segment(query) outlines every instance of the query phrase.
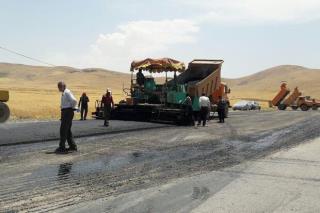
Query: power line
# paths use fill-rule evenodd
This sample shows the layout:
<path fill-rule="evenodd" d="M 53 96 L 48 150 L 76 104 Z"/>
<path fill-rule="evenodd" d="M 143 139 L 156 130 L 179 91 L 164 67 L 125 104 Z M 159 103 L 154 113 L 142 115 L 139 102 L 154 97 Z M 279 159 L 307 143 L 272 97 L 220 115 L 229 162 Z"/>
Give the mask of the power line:
<path fill-rule="evenodd" d="M 13 54 L 18 55 L 25 58 L 38 62 L 44 64 L 51 66 L 55 66 L 55 65 L 41 60 L 31 57 L 27 56 L 23 54 L 7 48 L 0 46 L 0 49 L 2 49 Z"/>

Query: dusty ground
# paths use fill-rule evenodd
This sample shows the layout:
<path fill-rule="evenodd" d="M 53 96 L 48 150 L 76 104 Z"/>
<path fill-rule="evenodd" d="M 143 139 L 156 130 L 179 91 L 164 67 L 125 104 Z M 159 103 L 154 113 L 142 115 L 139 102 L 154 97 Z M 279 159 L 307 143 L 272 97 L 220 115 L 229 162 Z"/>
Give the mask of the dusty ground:
<path fill-rule="evenodd" d="M 212 171 L 220 171 L 250 161 L 256 161 L 282 149 L 292 147 L 314 138 L 319 137 L 320 117 L 318 112 L 241 112 L 233 113 L 225 124 L 220 125 L 212 120 L 207 127 L 202 128 L 167 126 L 157 129 L 141 130 L 117 133 L 91 137 L 83 137 L 78 139 L 80 152 L 66 155 L 49 154 L 57 146 L 57 141 L 20 145 L 0 146 L 0 211 L 22 211 L 34 212 L 57 211 L 77 211 L 88 212 L 83 205 L 90 206 L 91 202 L 99 201 L 91 211 L 112 212 L 175 212 L 179 210 L 183 212 L 188 212 L 203 204 L 212 192 L 208 187 L 196 186 L 186 184 L 181 186 L 188 191 L 181 194 L 181 203 L 177 200 L 166 200 L 159 197 L 160 202 L 156 202 L 155 192 L 142 196 L 137 200 L 132 199 L 131 205 L 126 205 L 130 200 L 130 196 L 121 200 L 122 196 L 164 184 L 169 184 L 180 179 L 208 173 Z M 239 176 L 230 172 L 229 179 L 222 176 L 206 180 L 216 183 L 216 190 L 222 189 L 232 180 Z M 10 124 L 1 127 L 11 131 L 15 128 Z M 109 201 L 118 198 L 117 202 Z M 165 193 L 175 193 L 169 190 Z M 161 202 L 166 204 L 161 207 Z"/>

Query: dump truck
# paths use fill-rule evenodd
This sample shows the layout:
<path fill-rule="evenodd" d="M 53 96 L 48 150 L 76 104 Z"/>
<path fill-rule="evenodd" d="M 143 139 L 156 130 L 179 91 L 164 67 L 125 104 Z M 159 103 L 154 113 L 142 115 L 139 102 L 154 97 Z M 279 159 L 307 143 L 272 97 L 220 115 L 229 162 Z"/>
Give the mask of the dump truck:
<path fill-rule="evenodd" d="M 2 123 L 8 120 L 10 116 L 10 112 L 9 107 L 4 103 L 7 102 L 9 99 L 9 92 L 4 90 L 0 90 L 0 123 Z"/>
<path fill-rule="evenodd" d="M 284 110 L 282 104 L 282 103 L 286 96 L 290 93 L 290 89 L 287 88 L 287 84 L 286 83 L 282 83 L 280 87 L 280 90 L 272 100 L 271 99 L 272 106 L 274 106 L 278 107 L 279 110 Z"/>
<path fill-rule="evenodd" d="M 227 104 L 225 110 L 225 115 L 228 116 L 229 106 L 230 108 L 230 103 L 228 95 L 231 92 L 226 83 L 221 81 L 221 71 L 224 60 L 211 60 L 195 59 L 189 63 L 188 68 L 185 72 L 178 76 L 177 80 L 179 84 L 185 84 L 187 89 L 188 94 L 192 97 L 193 101 L 193 107 L 195 111 L 199 110 L 199 98 L 203 92 L 209 97 L 212 104 L 212 112 L 217 112 L 217 105 L 220 96 L 226 100 Z"/>
<path fill-rule="evenodd" d="M 294 87 L 296 88 L 290 94 L 290 89 L 288 89 L 286 84 L 282 84 L 281 87 L 280 91 L 276 97 L 276 98 L 272 100 L 272 104 L 273 102 L 274 106 L 277 106 L 279 110 L 285 110 L 288 108 L 286 107 L 290 107 L 294 110 L 296 110 L 300 107 L 297 104 L 297 99 L 303 94 L 299 91 L 298 87 Z M 276 100 L 278 101 L 275 101 Z"/>
<path fill-rule="evenodd" d="M 111 119 L 147 121 L 171 121 L 179 124 L 183 124 L 187 123 L 192 115 L 184 103 L 187 94 L 191 96 L 193 102 L 192 105 L 193 111 L 200 111 L 199 98 L 203 92 L 210 98 L 212 105 L 212 112 L 216 111 L 216 106 L 219 96 L 225 98 L 228 104 L 225 110 L 227 114 L 230 103 L 227 94 L 231 92 L 225 83 L 221 82 L 221 68 L 224 60 L 207 60 L 197 59 L 190 62 L 186 70 L 182 62 L 167 58 L 157 59 L 148 59 L 140 61 L 133 61 L 131 64 L 131 83 L 130 88 L 125 88 L 124 92 L 129 97 L 117 104 L 111 115 Z M 157 84 L 152 76 L 145 77 L 144 85 L 141 86 L 137 84 L 137 80 L 134 72 L 141 69 L 153 73 L 165 73 L 166 77 L 165 83 Z M 92 113 L 95 118 L 103 118 L 103 110 L 98 100 L 96 103 L 96 111 Z M 174 72 L 174 79 L 168 79 L 167 74 L 170 70 Z M 179 75 L 176 73 L 182 73 Z"/>
<path fill-rule="evenodd" d="M 307 111 L 310 109 L 317 110 L 320 106 L 320 102 L 314 99 L 312 99 L 308 96 L 302 96 L 302 92 L 299 91 L 298 87 L 295 87 L 295 88 L 291 94 L 290 93 L 290 89 L 288 88 L 286 83 L 282 83 L 280 87 L 280 91 L 279 91 L 271 102 L 273 106 L 277 106 L 279 110 L 285 110 L 289 107 L 290 107 L 294 110 L 296 110 L 300 108 L 302 111 Z"/>
<path fill-rule="evenodd" d="M 289 97 L 284 100 L 279 106 L 281 110 L 285 110 L 287 107 L 292 106 L 290 107 L 294 110 L 296 110 L 300 107 L 297 104 L 297 99 L 303 94 L 299 91 L 298 87 L 295 87 L 294 91 L 289 95 Z"/>
<path fill-rule="evenodd" d="M 303 111 L 308 111 L 310 109 L 314 110 L 318 110 L 318 109 L 320 106 L 320 102 L 318 100 L 314 99 L 312 99 L 308 96 L 300 96 L 297 101 L 297 105 L 296 107 L 301 109 Z"/>

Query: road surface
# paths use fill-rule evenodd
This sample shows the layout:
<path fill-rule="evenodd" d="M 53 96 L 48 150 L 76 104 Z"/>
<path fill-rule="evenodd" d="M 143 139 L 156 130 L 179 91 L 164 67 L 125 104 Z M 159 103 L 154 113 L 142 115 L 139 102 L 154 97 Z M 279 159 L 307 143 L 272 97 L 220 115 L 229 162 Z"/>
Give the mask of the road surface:
<path fill-rule="evenodd" d="M 58 140 L 59 138 L 59 133 L 60 121 L 45 121 L 39 122 L 32 121 L 28 122 L 13 122 L 2 124 L 0 124 L 0 146 L 4 146 L 20 144 L 33 143 L 39 143 L 47 141 Z M 73 132 L 76 138 L 83 137 L 93 136 L 126 132 L 156 128 L 160 128 L 168 126 L 170 125 L 155 123 L 149 123 L 126 121 L 112 121 L 109 127 L 107 128 L 103 125 L 103 121 L 99 120 L 95 120 L 79 121 L 78 120 L 73 122 Z"/>
<path fill-rule="evenodd" d="M 0 211 L 55 212 L 122 212 L 211 212 L 220 212 L 236 212 L 232 207 L 240 208 L 238 212 L 250 212 L 249 208 L 254 203 L 258 204 L 251 211 L 261 209 L 272 212 L 276 207 L 273 201 L 275 192 L 264 188 L 276 187 L 272 181 L 261 182 L 265 176 L 277 178 L 272 169 L 278 166 L 277 170 L 285 172 L 282 176 L 295 173 L 289 165 L 295 165 L 294 158 L 297 157 L 297 162 L 308 169 L 309 163 L 317 165 L 316 158 L 310 161 L 303 161 L 303 157 L 292 155 L 292 159 L 285 161 L 285 157 L 280 156 L 278 165 L 274 156 L 291 148 L 300 150 L 298 144 L 304 144 L 320 136 L 320 116 L 318 112 L 305 112 L 295 111 L 277 112 L 243 112 L 232 114 L 225 124 L 219 124 L 215 121 L 209 121 L 209 127 L 195 128 L 191 127 L 163 126 L 159 124 L 161 128 L 137 129 L 133 131 L 123 131 L 87 137 L 77 138 L 79 152 L 65 155 L 49 154 L 56 148 L 58 141 L 52 140 L 33 143 L 4 146 L 0 146 Z M 284 191 L 278 198 L 284 202 L 277 202 L 278 210 L 292 199 L 289 195 L 298 191 L 304 184 L 287 183 L 279 188 Z M 317 182 L 316 172 L 302 180 L 309 190 Z M 262 206 L 255 199 L 267 199 L 271 199 Z M 251 180 L 248 176 L 261 177 L 262 180 Z M 119 126 L 129 124 L 117 120 Z M 241 198 L 233 200 L 236 195 Z M 12 142 L 16 136 L 12 134 Z M 300 177 L 297 172 L 297 182 Z M 233 184 L 237 190 L 232 190 Z M 219 205 L 224 202 L 229 205 Z M 259 190 L 260 194 L 254 190 Z"/>
<path fill-rule="evenodd" d="M 169 183 L 158 186 L 123 194 L 119 196 L 100 199 L 79 204 L 77 208 L 73 207 L 67 207 L 60 210 L 60 212 L 70 213 L 71 212 L 140 212 L 181 212 L 204 213 L 247 213 L 272 212 L 276 213 L 293 212 L 306 213 L 315 212 L 319 212 L 320 208 L 319 198 L 320 194 L 319 188 L 320 186 L 320 139 L 315 140 L 291 149 L 282 151 L 260 159 L 249 160 L 244 163 L 228 168 L 180 179 L 174 180 Z"/>

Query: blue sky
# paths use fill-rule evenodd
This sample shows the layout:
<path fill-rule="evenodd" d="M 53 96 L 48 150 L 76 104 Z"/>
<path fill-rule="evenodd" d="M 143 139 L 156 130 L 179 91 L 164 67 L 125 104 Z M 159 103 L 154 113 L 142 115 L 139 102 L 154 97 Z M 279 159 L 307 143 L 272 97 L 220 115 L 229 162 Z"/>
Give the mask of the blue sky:
<path fill-rule="evenodd" d="M 295 64 L 315 68 L 320 68 L 320 63 L 318 59 L 320 47 L 319 37 L 320 33 L 320 1 L 316 0 L 170 0 L 157 1 L 131 0 L 0 0 L 0 45 L 56 65 L 65 65 L 79 67 L 98 67 L 125 72 L 129 70 L 130 62 L 134 59 L 142 59 L 146 57 L 172 57 L 183 61 L 187 63 L 194 58 L 224 59 L 223 76 L 234 78 L 251 74 L 273 66 L 284 64 Z M 0 61 L 6 62 L 42 65 L 37 63 L 0 50 Z"/>

